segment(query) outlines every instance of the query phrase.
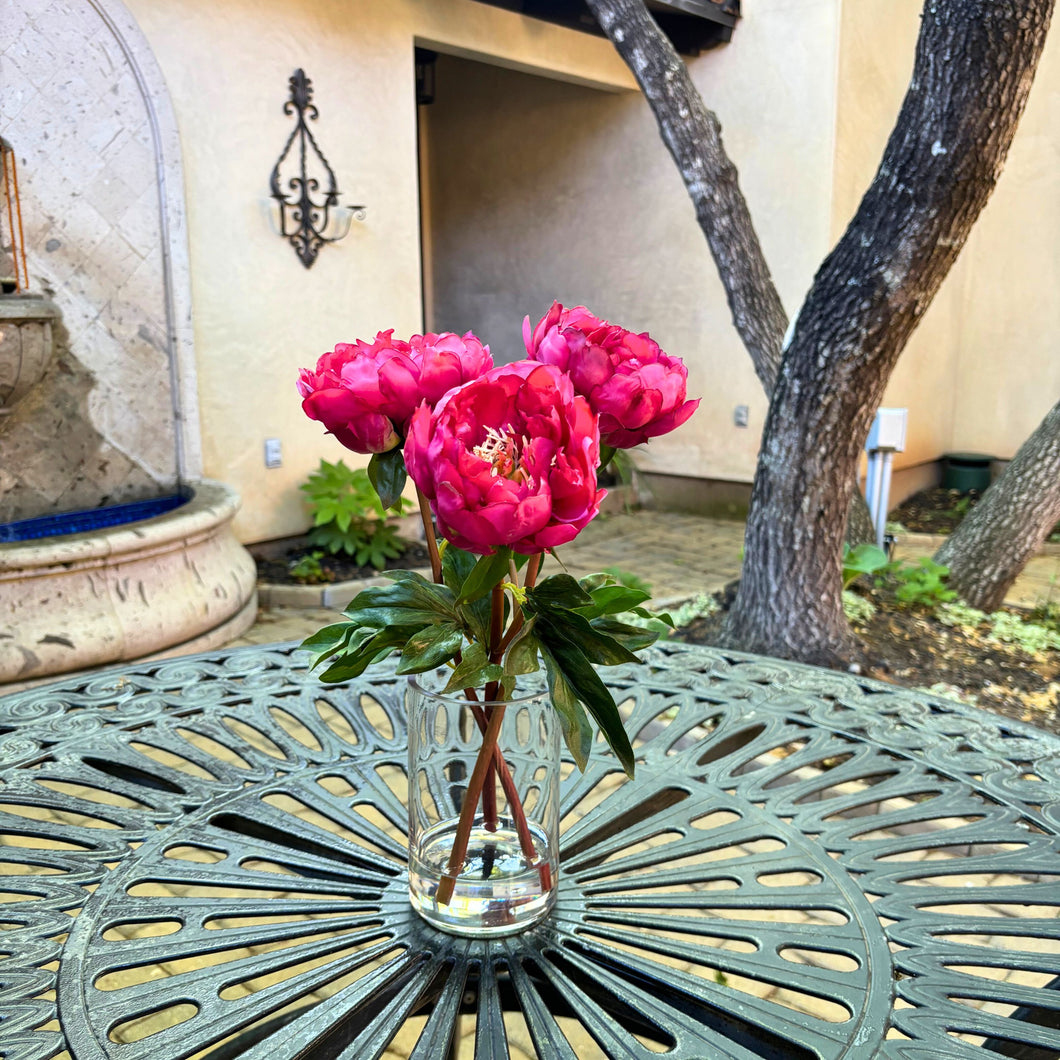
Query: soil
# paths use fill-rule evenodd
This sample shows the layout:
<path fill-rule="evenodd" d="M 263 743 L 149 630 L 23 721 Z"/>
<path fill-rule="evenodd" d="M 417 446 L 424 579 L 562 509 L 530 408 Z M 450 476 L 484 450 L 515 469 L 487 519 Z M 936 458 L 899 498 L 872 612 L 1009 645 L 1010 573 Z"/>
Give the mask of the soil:
<path fill-rule="evenodd" d="M 965 493 L 954 490 L 938 487 L 924 490 L 908 498 L 889 513 L 889 522 L 899 523 L 908 531 L 921 533 L 948 534 L 960 523 L 964 516 L 979 502 L 985 491 L 972 490 Z M 1060 522 L 1048 537 L 1048 541 L 1060 541 Z"/>
<path fill-rule="evenodd" d="M 1060 651 L 1050 650 L 1033 655 L 1016 646 L 991 639 L 988 626 L 972 629 L 945 625 L 928 609 L 901 606 L 888 591 L 870 588 L 857 590 L 878 609 L 867 622 L 853 626 L 868 662 L 865 675 L 908 688 L 924 689 L 946 698 L 954 699 L 1060 734 Z M 675 636 L 690 643 L 712 644 L 723 621 L 724 612 L 733 600 L 737 583 L 733 583 L 715 597 L 722 610 L 681 629 Z"/>
<path fill-rule="evenodd" d="M 321 553 L 320 549 L 305 545 L 289 548 L 282 556 L 276 557 L 255 556 L 259 581 L 275 584 L 327 584 L 377 576 L 380 572 L 375 567 L 358 565 L 353 558 L 343 553 L 332 555 Z M 384 569 L 408 569 L 428 567 L 431 562 L 426 547 L 419 543 L 405 541 L 406 549 L 400 557 L 387 560 Z M 315 553 L 318 554 L 322 575 L 317 577 L 298 577 L 290 571 L 300 560 Z"/>

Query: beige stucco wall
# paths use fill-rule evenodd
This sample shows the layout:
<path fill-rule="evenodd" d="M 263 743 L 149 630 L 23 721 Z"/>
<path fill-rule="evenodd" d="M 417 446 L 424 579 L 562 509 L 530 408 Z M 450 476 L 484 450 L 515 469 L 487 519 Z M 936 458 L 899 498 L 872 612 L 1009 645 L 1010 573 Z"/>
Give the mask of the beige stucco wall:
<path fill-rule="evenodd" d="M 906 452 L 895 459 L 897 468 L 911 467 L 951 451 L 976 451 L 1009 458 L 1060 395 L 1060 307 L 1054 295 L 1060 281 L 1060 168 L 1060 38 L 1054 32 L 1048 40 L 1023 119 L 997 187 L 956 264 L 899 361 L 885 396 L 885 404 L 909 408 L 909 434 Z M 916 0 L 843 0 L 839 58 L 833 235 L 838 239 L 874 174 L 909 81 L 922 4 Z"/>
<path fill-rule="evenodd" d="M 302 531 L 307 523 L 297 487 L 321 459 L 349 455 L 302 414 L 294 384 L 299 369 L 336 344 L 392 327 L 407 335 L 421 328 L 421 309 L 413 51 L 415 41 L 475 55 L 487 47 L 506 65 L 628 90 L 630 77 L 607 42 L 465 0 L 327 0 L 309 5 L 290 0 L 181 0 L 129 0 L 128 6 L 150 42 L 169 85 L 183 142 L 204 472 L 237 488 L 244 502 L 235 528 L 243 540 L 260 540 Z M 310 76 L 320 114 L 313 130 L 338 179 L 343 203 L 366 203 L 368 218 L 339 243 L 325 248 L 309 271 L 267 225 L 259 205 L 292 123 L 282 112 L 289 76 L 299 66 Z M 267 437 L 281 438 L 285 461 L 279 469 L 265 469 L 262 444 Z"/>
<path fill-rule="evenodd" d="M 689 394 L 703 398 L 699 413 L 675 435 L 655 440 L 635 454 L 641 468 L 670 474 L 745 481 L 751 479 L 766 403 L 748 357 L 732 327 L 725 297 L 684 187 L 640 93 L 610 94 L 441 56 L 438 65 L 436 102 L 421 112 L 426 127 L 433 325 L 448 329 L 475 328 L 505 360 L 520 355 L 520 321 L 525 313 L 536 319 L 555 297 L 569 305 L 582 303 L 623 326 L 650 332 L 665 348 L 689 364 Z M 837 29 L 835 0 L 791 4 L 760 1 L 738 29 L 738 46 L 716 50 L 691 61 L 689 68 L 708 102 L 722 117 L 727 145 L 736 162 L 782 297 L 789 306 L 798 303 L 828 245 L 835 78 L 832 64 Z M 750 406 L 750 427 L 740 430 L 733 423 L 734 407 Z M 807 40 L 806 48 L 791 48 L 795 37 Z"/>
<path fill-rule="evenodd" d="M 391 327 L 406 335 L 422 327 L 417 121 L 413 92 L 414 44 L 440 49 L 440 104 L 428 119 L 427 142 L 436 165 L 428 196 L 433 248 L 429 264 L 439 326 L 477 329 L 502 352 L 517 353 L 519 318 L 543 311 L 551 297 L 583 302 L 627 326 L 648 330 L 690 364 L 690 394 L 704 398 L 700 413 L 677 435 L 655 441 L 637 458 L 644 468 L 662 473 L 744 481 L 751 479 L 766 406 L 679 179 L 629 75 L 607 41 L 468 0 L 225 0 L 126 0 L 153 48 L 170 88 L 183 142 L 204 472 L 237 487 L 245 502 L 236 530 L 245 541 L 299 532 L 307 522 L 297 487 L 322 457 L 334 459 L 344 452 L 301 412 L 293 384 L 298 370 L 335 344 Z M 689 61 L 690 70 L 708 105 L 717 112 L 784 304 L 794 313 L 832 241 L 842 232 L 875 168 L 911 70 L 920 0 L 755 0 L 730 44 Z M 908 466 L 960 447 L 1009 455 L 1057 395 L 1056 237 L 1060 220 L 1054 128 L 1060 86 L 1054 35 L 1006 174 L 967 250 L 899 363 L 886 400 L 911 410 Z M 321 115 L 314 128 L 347 203 L 366 203 L 367 217 L 307 271 L 265 222 L 260 204 L 291 121 L 281 113 L 291 72 L 301 65 L 312 80 Z M 475 211 L 471 193 L 492 178 L 516 190 Z M 281 438 L 285 464 L 264 468 L 263 441 Z M 750 405 L 749 429 L 733 426 L 733 408 Z M 443 113 L 445 92 L 457 109 Z"/>

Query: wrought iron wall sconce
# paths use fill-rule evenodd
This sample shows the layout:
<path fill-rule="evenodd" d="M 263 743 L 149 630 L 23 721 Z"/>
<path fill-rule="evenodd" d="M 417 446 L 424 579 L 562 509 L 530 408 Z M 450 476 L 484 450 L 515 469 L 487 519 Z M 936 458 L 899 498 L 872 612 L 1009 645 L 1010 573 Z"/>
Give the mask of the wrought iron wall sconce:
<path fill-rule="evenodd" d="M 307 119 L 316 120 L 319 113 L 312 101 L 312 84 L 300 67 L 289 80 L 290 98 L 284 105 L 284 114 L 297 114 L 296 123 L 270 176 L 273 224 L 278 233 L 290 243 L 305 267 L 311 268 L 323 244 L 338 241 L 347 235 L 353 219 L 364 220 L 367 211 L 363 205 L 339 206 L 335 175 L 307 124 Z M 286 170 L 296 141 L 298 165 L 292 176 L 286 177 L 281 170 Z"/>

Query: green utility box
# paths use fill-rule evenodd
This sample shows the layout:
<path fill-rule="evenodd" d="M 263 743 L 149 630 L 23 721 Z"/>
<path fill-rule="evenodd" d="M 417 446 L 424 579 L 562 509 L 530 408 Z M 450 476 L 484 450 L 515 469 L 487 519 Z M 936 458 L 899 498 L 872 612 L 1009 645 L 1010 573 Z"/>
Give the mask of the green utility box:
<path fill-rule="evenodd" d="M 983 491 L 989 487 L 991 480 L 991 463 L 994 458 L 989 455 L 973 453 L 953 453 L 942 456 L 943 474 L 942 484 L 944 488 L 966 493 L 972 490 Z"/>

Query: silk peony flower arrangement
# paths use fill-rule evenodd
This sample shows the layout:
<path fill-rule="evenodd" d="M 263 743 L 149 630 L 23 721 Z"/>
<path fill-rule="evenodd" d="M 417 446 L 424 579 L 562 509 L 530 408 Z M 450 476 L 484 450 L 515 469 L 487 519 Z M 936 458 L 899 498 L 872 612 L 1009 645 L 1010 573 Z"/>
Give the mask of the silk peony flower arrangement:
<path fill-rule="evenodd" d="M 373 341 L 339 345 L 299 377 L 304 410 L 349 449 L 370 456 L 369 475 L 386 507 L 395 504 L 410 476 L 416 487 L 432 564 L 433 582 L 410 570 L 389 572 L 394 584 L 363 590 L 350 604 L 341 622 L 326 627 L 305 642 L 326 682 L 356 678 L 372 663 L 398 652 L 397 674 L 414 674 L 449 667 L 446 691 L 493 701 L 508 699 L 518 676 L 544 669 L 552 704 L 559 715 L 566 745 L 583 770 L 592 744 L 591 716 L 628 773 L 633 774 L 633 752 L 615 702 L 593 667 L 639 661 L 633 652 L 654 642 L 659 619 L 644 608 L 649 595 L 602 574 L 578 581 L 562 570 L 539 579 L 544 556 L 574 539 L 599 512 L 598 471 L 620 450 L 672 431 L 690 417 L 700 402 L 686 399 L 687 369 L 650 339 L 599 319 L 583 307 L 566 309 L 556 302 L 535 327 L 523 322 L 528 360 L 494 367 L 488 349 L 471 333 L 415 336 L 406 342 L 381 331 Z"/>

